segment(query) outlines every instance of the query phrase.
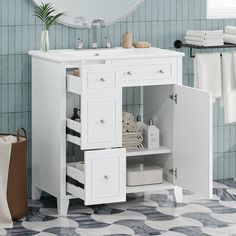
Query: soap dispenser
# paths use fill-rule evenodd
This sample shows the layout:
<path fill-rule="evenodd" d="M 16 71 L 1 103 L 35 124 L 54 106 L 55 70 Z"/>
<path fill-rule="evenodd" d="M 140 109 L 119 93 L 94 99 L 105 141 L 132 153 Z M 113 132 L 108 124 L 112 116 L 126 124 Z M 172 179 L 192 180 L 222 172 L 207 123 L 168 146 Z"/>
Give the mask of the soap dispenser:
<path fill-rule="evenodd" d="M 154 150 L 155 149 L 159 149 L 160 145 L 160 130 L 154 125 L 153 124 L 153 120 L 150 120 L 149 123 L 149 125 L 145 127 L 143 131 L 144 141 L 144 147 L 148 149 Z"/>
<path fill-rule="evenodd" d="M 138 115 L 137 118 L 137 129 L 138 133 L 140 133 L 143 137 L 143 131 L 146 126 L 146 125 L 142 120 L 140 115 Z"/>
<path fill-rule="evenodd" d="M 80 114 L 80 109 L 76 108 L 74 108 L 73 111 L 73 115 L 71 119 L 75 121 L 80 122 L 80 116 L 79 112 Z"/>

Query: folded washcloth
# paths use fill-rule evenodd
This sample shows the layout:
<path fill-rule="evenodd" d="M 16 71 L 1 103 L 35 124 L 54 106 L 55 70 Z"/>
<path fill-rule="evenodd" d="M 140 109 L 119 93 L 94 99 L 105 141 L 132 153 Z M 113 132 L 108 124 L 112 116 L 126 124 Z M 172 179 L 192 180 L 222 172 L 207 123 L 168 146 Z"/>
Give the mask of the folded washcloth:
<path fill-rule="evenodd" d="M 186 35 L 185 40 L 191 41 L 204 42 L 210 42 L 214 41 L 212 42 L 219 41 L 223 41 L 223 35 L 221 36 L 216 36 L 218 37 L 212 36 L 208 37 L 204 37 L 200 36 L 202 37 L 196 36 L 187 36 Z"/>
<path fill-rule="evenodd" d="M 135 150 L 133 151 L 138 150 L 142 150 L 143 148 L 143 147 L 142 143 L 130 143 L 128 144 L 123 144 L 122 146 L 128 150 L 129 151 Z"/>
<path fill-rule="evenodd" d="M 211 30 L 213 31 L 205 30 L 188 30 L 186 33 L 187 36 L 204 36 L 202 37 L 207 36 L 222 36 L 223 34 L 223 30 Z"/>
<path fill-rule="evenodd" d="M 224 34 L 224 41 L 225 43 L 236 44 L 236 35 L 230 34 Z"/>
<path fill-rule="evenodd" d="M 234 26 L 226 26 L 225 29 L 225 34 L 229 34 L 236 35 L 236 27 Z"/>
<path fill-rule="evenodd" d="M 234 69 L 236 64 L 236 56 L 235 52 L 234 55 L 231 53 L 223 53 L 222 56 L 222 79 L 223 87 L 222 91 L 224 110 L 224 115 L 225 123 L 231 123 L 236 122 L 236 82 L 235 78 L 236 74 L 236 70 Z"/>
<path fill-rule="evenodd" d="M 222 40 L 213 41 L 207 42 L 205 41 L 201 42 L 197 41 L 193 41 L 187 40 L 186 43 L 191 45 L 202 46 L 208 47 L 213 46 L 220 46 L 224 45 L 224 41 Z"/>
<path fill-rule="evenodd" d="M 10 211 L 8 206 L 7 197 L 8 174 L 10 162 L 11 151 L 12 143 L 14 143 L 18 140 L 13 136 L 6 136 L 4 137 L 0 137 L 0 228 L 11 228 L 13 227 L 13 223 L 11 217 Z"/>
<path fill-rule="evenodd" d="M 128 143 L 136 143 L 140 142 L 140 144 L 143 140 L 143 138 L 141 134 L 139 133 L 123 133 L 122 136 L 122 140 L 123 144 Z"/>
<path fill-rule="evenodd" d="M 206 90 L 212 92 L 213 96 L 214 99 L 222 97 L 221 96 L 221 58 L 220 53 L 206 53 L 204 54 L 198 53 L 195 55 L 194 66 L 194 84 L 195 88 L 200 88 L 198 89 Z"/>

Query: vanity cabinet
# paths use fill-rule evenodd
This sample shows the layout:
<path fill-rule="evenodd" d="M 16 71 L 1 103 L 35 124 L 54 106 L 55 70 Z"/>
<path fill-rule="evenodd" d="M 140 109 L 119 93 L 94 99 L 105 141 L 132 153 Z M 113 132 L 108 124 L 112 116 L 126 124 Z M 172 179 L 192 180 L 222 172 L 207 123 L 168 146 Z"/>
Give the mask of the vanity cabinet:
<path fill-rule="evenodd" d="M 154 48 L 124 50 L 111 49 L 109 56 L 107 51 L 99 50 L 100 56 L 94 49 L 94 57 L 90 56 L 93 51 L 89 50 L 86 58 L 86 51 L 72 51 L 57 50 L 46 53 L 37 51 L 31 52 L 32 58 L 32 199 L 39 199 L 41 192 L 45 191 L 57 198 L 59 215 L 66 215 L 70 199 L 79 198 L 83 200 L 85 205 L 112 203 L 126 201 L 126 193 L 151 192 L 162 190 L 173 189 L 176 202 L 182 202 L 182 187 L 210 198 L 212 194 L 212 116 L 211 97 L 210 93 L 182 85 L 182 53 Z M 140 104 L 143 104 L 143 117 L 146 124 L 150 118 L 159 127 L 161 135 L 161 147 L 157 150 L 145 150 L 128 152 L 122 146 L 122 87 L 143 86 L 143 92 Z M 163 168 L 164 180 L 162 184 L 138 186 L 131 187 L 126 185 L 126 164 L 127 158 L 140 158 L 150 159 Z M 75 121 L 71 119 L 74 107 L 79 107 L 81 111 L 80 121 Z M 70 157 L 67 146 L 72 143 L 77 151 L 76 157 Z M 72 71 L 80 68 L 80 77 L 74 77 Z"/>

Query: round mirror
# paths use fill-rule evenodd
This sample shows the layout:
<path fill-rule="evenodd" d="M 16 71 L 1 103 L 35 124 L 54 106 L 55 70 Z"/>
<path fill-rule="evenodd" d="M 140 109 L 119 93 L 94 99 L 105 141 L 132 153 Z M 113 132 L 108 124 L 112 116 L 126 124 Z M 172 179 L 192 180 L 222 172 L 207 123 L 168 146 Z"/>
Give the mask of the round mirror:
<path fill-rule="evenodd" d="M 127 15 L 139 5 L 143 0 L 34 0 L 35 3 L 39 5 L 43 2 L 44 3 L 51 3 L 54 8 L 55 8 L 57 12 L 66 12 L 66 15 L 60 18 L 59 22 L 66 25 L 76 27 L 90 27 L 94 19 L 100 19 L 104 20 L 106 25 L 108 25 L 120 20 L 123 17 Z"/>

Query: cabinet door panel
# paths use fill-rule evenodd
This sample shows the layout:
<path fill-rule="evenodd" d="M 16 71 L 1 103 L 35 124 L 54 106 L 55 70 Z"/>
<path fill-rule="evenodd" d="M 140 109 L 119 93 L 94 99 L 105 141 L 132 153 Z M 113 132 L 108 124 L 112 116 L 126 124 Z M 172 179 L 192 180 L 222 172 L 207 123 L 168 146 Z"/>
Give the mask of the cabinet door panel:
<path fill-rule="evenodd" d="M 210 93 L 189 87 L 174 85 L 174 89 L 177 96 L 177 103 L 174 107 L 174 130 L 173 134 L 174 136 L 173 145 L 174 167 L 177 168 L 177 177 L 175 180 L 175 184 L 194 192 L 210 198 L 212 197 L 212 164 L 212 106 Z"/>
<path fill-rule="evenodd" d="M 91 151 L 85 152 L 85 164 L 86 184 L 85 182 L 86 194 L 85 203 L 86 205 L 107 203 L 125 201 L 126 197 L 126 174 L 125 176 L 126 168 L 126 150 L 122 148 L 118 149 L 103 150 L 95 151 Z"/>
<path fill-rule="evenodd" d="M 82 117 L 81 121 L 82 127 L 82 143 L 81 147 L 83 150 L 86 149 L 105 148 L 110 147 L 121 147 L 122 142 L 121 138 L 122 134 L 122 115 L 121 94 L 105 95 L 100 94 L 95 96 L 82 96 L 82 106 L 81 113 Z"/>

